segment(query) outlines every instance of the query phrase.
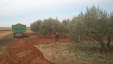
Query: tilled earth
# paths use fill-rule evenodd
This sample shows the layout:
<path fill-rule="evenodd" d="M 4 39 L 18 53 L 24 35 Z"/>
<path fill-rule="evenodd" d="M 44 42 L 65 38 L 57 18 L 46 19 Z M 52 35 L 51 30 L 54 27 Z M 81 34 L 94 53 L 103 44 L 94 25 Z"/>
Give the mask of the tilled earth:
<path fill-rule="evenodd" d="M 5 54 L 1 60 L 0 58 L 0 64 L 53 64 L 53 63 L 45 59 L 42 52 L 38 49 L 35 47 L 33 46 L 36 45 L 43 44 L 47 44 L 53 42 L 55 42 L 53 38 L 54 36 L 53 35 L 49 36 L 47 36 L 45 37 L 35 33 L 26 33 L 26 35 L 30 36 L 28 37 L 32 36 L 35 36 L 35 38 L 30 37 L 32 38 L 19 38 L 11 43 L 11 45 L 7 48 L 7 52 Z M 70 41 L 65 39 L 61 39 L 58 41 L 63 42 L 72 42 Z M 65 36 L 61 36 L 59 37 L 63 37 Z"/>

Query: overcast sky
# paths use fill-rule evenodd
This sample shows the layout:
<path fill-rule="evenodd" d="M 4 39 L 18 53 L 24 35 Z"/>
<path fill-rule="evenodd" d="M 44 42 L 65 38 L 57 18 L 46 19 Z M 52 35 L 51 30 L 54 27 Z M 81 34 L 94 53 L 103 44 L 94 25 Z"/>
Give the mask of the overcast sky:
<path fill-rule="evenodd" d="M 113 12 L 113 0 L 0 0 L 0 27 L 11 27 L 12 24 L 20 23 L 25 24 L 28 26 L 30 26 L 30 22 L 31 23 L 39 19 L 44 20 L 42 19 L 49 18 L 49 17 L 56 18 L 56 17 L 60 20 L 62 20 L 66 18 L 66 19 L 68 18 L 72 19 L 71 18 L 78 15 L 81 11 L 85 12 L 86 10 L 87 5 L 89 7 L 91 7 L 93 5 L 98 6 L 102 9 L 103 9 L 109 12 Z"/>

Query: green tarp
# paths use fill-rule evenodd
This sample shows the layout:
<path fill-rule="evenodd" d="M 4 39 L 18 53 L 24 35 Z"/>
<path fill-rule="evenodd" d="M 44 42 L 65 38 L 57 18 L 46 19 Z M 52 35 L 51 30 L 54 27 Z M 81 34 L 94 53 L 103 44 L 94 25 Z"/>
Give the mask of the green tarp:
<path fill-rule="evenodd" d="M 12 25 L 12 31 L 15 32 L 26 32 L 26 25 Z"/>

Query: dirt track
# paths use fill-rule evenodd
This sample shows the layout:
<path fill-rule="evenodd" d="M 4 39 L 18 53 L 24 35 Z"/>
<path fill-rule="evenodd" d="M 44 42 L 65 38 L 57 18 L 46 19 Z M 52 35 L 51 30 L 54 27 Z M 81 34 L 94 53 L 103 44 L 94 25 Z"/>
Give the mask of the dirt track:
<path fill-rule="evenodd" d="M 52 37 L 53 38 L 52 36 L 49 37 L 49 36 L 46 37 L 36 34 L 29 33 L 31 34 L 27 33 L 26 34 L 30 36 L 30 35 L 34 36 L 38 36 L 35 38 L 22 38 L 18 39 L 11 43 L 11 45 L 7 48 L 7 52 L 4 56 L 0 61 L 0 64 L 54 64 L 45 59 L 41 51 L 35 47 L 34 46 L 34 45 L 43 44 L 47 44 L 51 42 L 54 42 L 54 40 L 50 38 Z M 60 42 L 68 42 L 70 41 L 66 40 L 61 39 Z M 47 38 L 48 37 L 48 39 L 44 39 Z"/>
<path fill-rule="evenodd" d="M 7 31 L 9 32 L 4 32 L 0 33 L 0 39 L 12 33 L 12 31 Z"/>

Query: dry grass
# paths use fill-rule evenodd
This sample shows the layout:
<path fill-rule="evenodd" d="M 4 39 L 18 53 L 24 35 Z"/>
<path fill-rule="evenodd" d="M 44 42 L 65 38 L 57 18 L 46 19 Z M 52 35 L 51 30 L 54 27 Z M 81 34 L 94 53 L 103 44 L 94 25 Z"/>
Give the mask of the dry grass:
<path fill-rule="evenodd" d="M 112 57 L 113 57 L 112 53 L 101 54 L 100 51 L 101 48 L 100 47 L 98 42 L 85 42 L 81 43 L 56 43 L 44 44 L 34 46 L 37 47 L 43 54 L 46 59 L 54 63 L 59 64 L 76 64 L 74 63 L 79 64 L 111 64 L 113 63 L 113 59 Z"/>
<path fill-rule="evenodd" d="M 11 35 L 8 35 L 0 39 L 0 58 L 3 58 L 1 57 L 5 54 L 7 47 L 10 45 L 10 41 L 11 43 L 14 39 L 15 41 L 15 38 L 13 38 L 13 34 L 9 34 Z"/>
<path fill-rule="evenodd" d="M 27 33 L 32 33 L 32 31 L 30 30 L 26 30 Z"/>
<path fill-rule="evenodd" d="M 12 33 L 12 31 L 6 31 L 1 33 L 0 34 L 0 39 Z"/>
<path fill-rule="evenodd" d="M 56 64 L 73 64 L 77 63 L 78 64 L 78 61 L 74 59 L 73 58 L 71 55 L 68 54 L 71 53 L 67 50 L 65 49 L 68 47 L 65 47 L 69 44 L 65 43 L 52 43 L 48 44 L 44 44 L 34 46 L 36 47 L 42 52 L 44 56 L 47 60 Z"/>
<path fill-rule="evenodd" d="M 113 56 L 112 52 L 109 52 L 105 54 L 103 54 L 100 52 L 101 48 L 98 42 L 86 42 L 82 43 L 75 43 L 67 49 L 70 49 L 68 50 L 75 52 L 72 54 L 71 55 L 75 57 L 75 58 L 79 56 L 79 58 L 77 59 L 82 60 L 80 61 L 84 63 L 82 64 L 88 64 L 86 63 L 90 64 L 88 62 L 91 61 L 96 63 L 94 64 L 112 64 L 113 62 Z M 112 41 L 112 43 L 113 43 L 113 42 Z M 111 43 L 111 45 L 112 45 L 112 44 Z M 87 60 L 88 60 L 89 61 L 87 61 Z"/>

